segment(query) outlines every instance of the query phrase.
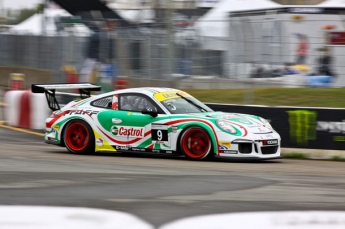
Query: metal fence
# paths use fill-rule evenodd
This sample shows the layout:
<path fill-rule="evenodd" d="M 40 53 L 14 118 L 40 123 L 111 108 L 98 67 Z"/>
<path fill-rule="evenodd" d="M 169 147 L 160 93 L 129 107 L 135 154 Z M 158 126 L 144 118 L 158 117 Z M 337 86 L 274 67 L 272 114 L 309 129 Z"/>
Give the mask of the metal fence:
<path fill-rule="evenodd" d="M 189 77 L 187 81 L 189 85 L 200 82 L 200 77 L 240 80 L 256 77 L 252 74 L 259 69 L 263 73 L 258 77 L 265 78 L 270 78 L 284 75 L 286 63 L 292 63 L 296 60 L 297 33 L 307 35 L 309 46 L 306 64 L 309 66 L 309 70 L 301 69 L 300 75 L 307 75 L 318 70 L 317 60 L 321 54 L 318 49 L 326 46 L 330 48 L 333 60 L 332 67 L 337 75 L 336 84 L 345 87 L 345 46 L 337 46 L 329 45 L 325 40 L 326 31 L 322 27 L 328 24 L 335 25 L 337 30 L 345 31 L 340 18 L 317 19 L 317 17 L 301 22 L 270 15 L 269 20 L 267 15 L 234 17 L 224 22 L 229 33 L 226 37 L 216 37 L 211 35 L 200 34 L 197 26 L 180 27 L 163 25 L 146 27 L 139 26 L 128 28 L 118 28 L 112 40 L 116 58 L 109 61 L 117 67 L 116 76 L 128 76 L 144 80 L 146 79 L 179 80 Z M 54 82 L 66 82 L 65 77 L 61 69 L 64 65 L 74 65 L 79 72 L 86 58 L 87 49 L 90 38 L 85 36 L 65 35 L 44 36 L 5 34 L 0 34 L 0 65 L 5 66 L 16 66 L 49 70 L 54 73 Z M 213 85 L 225 85 L 223 80 Z M 274 83 L 279 85 L 278 80 Z"/>

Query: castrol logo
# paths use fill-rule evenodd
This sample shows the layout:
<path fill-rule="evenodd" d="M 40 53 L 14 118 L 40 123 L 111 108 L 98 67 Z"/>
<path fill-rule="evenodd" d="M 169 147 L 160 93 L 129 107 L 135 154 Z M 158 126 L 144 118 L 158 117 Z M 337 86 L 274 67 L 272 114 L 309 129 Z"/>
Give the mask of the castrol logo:
<path fill-rule="evenodd" d="M 110 131 L 114 136 L 118 136 L 124 137 L 122 136 L 129 137 L 134 137 L 143 138 L 144 136 L 144 128 L 139 127 L 135 127 L 117 126 L 112 126 L 111 130 Z"/>

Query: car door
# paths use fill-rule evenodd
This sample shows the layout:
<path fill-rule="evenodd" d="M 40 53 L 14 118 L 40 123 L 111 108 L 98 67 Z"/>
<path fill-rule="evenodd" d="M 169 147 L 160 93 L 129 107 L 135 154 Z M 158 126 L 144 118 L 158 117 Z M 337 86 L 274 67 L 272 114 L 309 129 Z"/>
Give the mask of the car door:
<path fill-rule="evenodd" d="M 163 124 L 170 120 L 168 115 L 166 115 L 162 109 L 150 98 L 144 94 L 136 93 L 122 93 L 124 94 L 119 94 L 117 99 L 118 103 L 117 110 L 114 110 L 111 116 L 111 122 L 110 135 L 114 140 L 116 150 L 149 152 L 160 150 L 155 148 L 157 141 L 169 147 L 170 143 L 168 136 L 168 125 Z M 143 114 L 142 111 L 146 111 L 151 114 Z"/>

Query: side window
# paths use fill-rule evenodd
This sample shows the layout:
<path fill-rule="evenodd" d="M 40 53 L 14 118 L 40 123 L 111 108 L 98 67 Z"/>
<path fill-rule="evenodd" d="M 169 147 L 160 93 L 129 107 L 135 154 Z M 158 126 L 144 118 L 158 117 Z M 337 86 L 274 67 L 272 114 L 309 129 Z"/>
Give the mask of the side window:
<path fill-rule="evenodd" d="M 112 107 L 112 102 L 113 96 L 106 96 L 108 97 L 104 97 L 96 100 L 91 103 L 92 106 L 103 108 L 111 109 Z"/>
<path fill-rule="evenodd" d="M 155 111 L 157 112 L 157 108 L 149 99 L 145 97 L 140 95 L 135 95 L 132 94 L 128 95 L 121 95 L 120 98 L 119 109 L 122 110 L 131 111 L 135 111 L 140 112 L 144 110 Z"/>

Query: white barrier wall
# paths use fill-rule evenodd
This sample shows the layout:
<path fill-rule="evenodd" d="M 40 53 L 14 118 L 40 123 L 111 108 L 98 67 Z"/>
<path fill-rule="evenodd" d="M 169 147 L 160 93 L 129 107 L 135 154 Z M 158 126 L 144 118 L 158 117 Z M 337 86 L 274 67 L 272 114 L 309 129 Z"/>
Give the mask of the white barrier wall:
<path fill-rule="evenodd" d="M 281 212 L 260 212 L 238 213 L 232 213 L 208 215 L 192 217 L 178 220 L 159 227 L 159 229 L 227 229 L 345 229 L 345 211 L 283 211 Z"/>
<path fill-rule="evenodd" d="M 124 212 L 99 209 L 75 207 L 63 207 L 33 206 L 0 206 L 0 227 L 4 229 L 26 229 L 30 228 L 41 229 L 73 229 L 77 228 L 88 229 L 153 229 L 153 226 L 133 215 Z"/>
<path fill-rule="evenodd" d="M 4 97 L 4 101 L 7 105 L 5 112 L 5 119 L 8 125 L 18 127 L 32 129 L 45 129 L 45 119 L 49 117 L 51 113 L 46 101 L 45 94 L 35 94 L 29 91 L 19 91 L 13 90 L 5 93 Z"/>

